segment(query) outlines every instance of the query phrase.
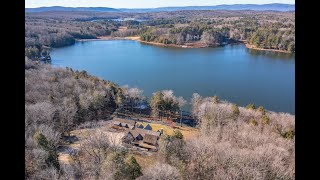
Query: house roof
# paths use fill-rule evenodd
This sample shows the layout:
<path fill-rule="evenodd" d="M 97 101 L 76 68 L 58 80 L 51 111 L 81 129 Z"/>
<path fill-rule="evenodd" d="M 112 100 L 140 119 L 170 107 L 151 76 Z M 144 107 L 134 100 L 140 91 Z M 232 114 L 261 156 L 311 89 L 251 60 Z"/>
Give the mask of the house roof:
<path fill-rule="evenodd" d="M 143 128 L 147 130 L 152 130 L 152 127 L 148 124 Z"/>
<path fill-rule="evenodd" d="M 158 137 L 160 136 L 160 133 L 158 132 L 148 130 L 137 128 L 135 129 L 131 129 L 127 132 L 130 132 L 135 138 L 140 134 L 144 139 L 145 135 L 149 134 L 150 135 L 152 135 Z"/>
<path fill-rule="evenodd" d="M 138 129 L 143 133 L 143 137 L 145 134 L 150 134 L 156 136 L 160 136 L 160 133 L 155 131 L 143 129 Z"/>
<path fill-rule="evenodd" d="M 140 135 L 143 136 L 140 134 L 141 133 L 135 130 L 131 130 L 127 133 L 130 134 L 135 138 L 136 138 Z"/>
<path fill-rule="evenodd" d="M 136 138 L 134 137 L 133 136 L 131 133 L 127 133 L 127 136 L 126 134 L 123 138 L 122 136 L 122 141 L 126 143 L 129 143 L 131 142 Z"/>
<path fill-rule="evenodd" d="M 145 127 L 141 124 L 137 127 L 143 129 Z"/>
<path fill-rule="evenodd" d="M 158 136 L 153 135 L 149 134 L 145 134 L 144 139 L 143 137 L 143 142 L 146 143 L 148 143 L 154 145 L 157 143 Z"/>
<path fill-rule="evenodd" d="M 117 121 L 123 123 L 132 124 L 133 125 L 135 121 L 133 120 L 118 118 L 113 118 L 114 121 Z"/>
<path fill-rule="evenodd" d="M 135 121 L 133 120 L 129 120 L 118 118 L 114 118 L 113 122 L 115 122 L 112 124 L 119 125 L 119 127 L 121 123 L 121 126 L 130 128 L 132 129 L 134 125 Z"/>

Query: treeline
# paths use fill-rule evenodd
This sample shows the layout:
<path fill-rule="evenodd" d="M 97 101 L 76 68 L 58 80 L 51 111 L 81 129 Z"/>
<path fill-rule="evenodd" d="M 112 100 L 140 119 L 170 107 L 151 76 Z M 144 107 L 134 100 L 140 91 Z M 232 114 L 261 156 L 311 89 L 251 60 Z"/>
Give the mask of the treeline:
<path fill-rule="evenodd" d="M 43 17 L 31 17 L 27 16 L 25 22 L 25 54 L 28 58 L 33 59 L 50 59 L 49 48 L 53 48 L 71 45 L 75 43 L 75 39 L 93 39 L 99 36 L 110 35 L 112 31 L 116 31 L 120 24 L 116 22 L 112 21 L 101 21 L 95 22 L 68 20 L 62 20 L 54 19 Z"/>
<path fill-rule="evenodd" d="M 250 38 L 249 41 L 250 44 L 253 45 L 258 48 L 271 49 L 286 50 L 291 52 L 295 52 L 295 36 L 294 31 L 281 31 L 273 29 L 259 29 L 253 33 Z"/>
<path fill-rule="evenodd" d="M 182 24 L 186 24 L 190 22 L 191 21 L 187 19 L 182 17 L 178 17 L 176 18 L 172 18 L 168 19 L 162 18 L 149 20 L 141 22 L 141 25 L 149 26 L 166 25 Z"/>
<path fill-rule="evenodd" d="M 187 43 L 191 43 L 198 42 L 203 43 L 209 46 L 218 46 L 226 43 L 229 37 L 225 28 L 220 29 L 211 27 L 206 24 L 194 24 L 196 25 L 191 24 L 183 27 L 171 28 L 158 28 L 156 27 L 150 28 L 140 35 L 140 39 L 144 41 L 152 42 L 156 42 L 166 44 L 173 44 L 182 45 Z"/>
<path fill-rule="evenodd" d="M 61 12 L 27 13 L 25 23 L 26 27 L 25 32 L 25 55 L 31 59 L 50 59 L 50 48 L 66 46 L 74 44 L 76 39 L 93 39 L 99 36 L 111 35 L 115 37 L 138 36 L 144 41 L 155 42 L 166 44 L 174 44 L 181 45 L 189 43 L 199 43 L 208 46 L 215 46 L 225 44 L 229 42 L 246 40 L 250 44 L 259 48 L 285 50 L 291 52 L 295 52 L 295 35 L 294 12 L 271 12 L 239 11 L 180 11 L 176 12 L 138 13 L 112 13 L 72 12 Z M 123 18 L 127 16 L 146 20 L 141 22 L 135 20 L 123 21 L 113 21 L 110 19 Z M 120 26 L 126 26 L 127 30 L 121 31 L 117 31 Z M 91 21 L 96 19 L 100 19 L 97 21 Z"/>
<path fill-rule="evenodd" d="M 165 24 L 167 21 L 159 21 L 163 24 L 151 26 L 140 35 L 141 40 L 151 42 L 156 42 L 166 44 L 174 44 L 181 45 L 189 43 L 203 43 L 209 46 L 221 45 L 229 42 L 240 41 L 246 41 L 250 44 L 259 48 L 285 50 L 291 52 L 295 52 L 295 33 L 294 24 L 285 23 L 281 21 L 277 22 L 270 22 L 270 20 L 264 19 L 259 20 L 253 17 L 246 17 L 240 18 L 239 18 L 227 19 L 229 18 L 213 20 L 215 19 L 195 19 L 188 23 L 184 22 L 180 24 Z"/>

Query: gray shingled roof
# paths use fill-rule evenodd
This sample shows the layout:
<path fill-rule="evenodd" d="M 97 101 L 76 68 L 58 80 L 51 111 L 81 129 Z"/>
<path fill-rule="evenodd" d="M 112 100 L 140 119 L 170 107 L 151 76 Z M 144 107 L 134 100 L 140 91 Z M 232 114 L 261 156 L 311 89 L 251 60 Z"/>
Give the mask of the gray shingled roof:
<path fill-rule="evenodd" d="M 143 129 L 145 127 L 141 124 L 137 127 Z"/>
<path fill-rule="evenodd" d="M 158 137 L 160 136 L 160 133 L 158 132 L 148 130 L 137 128 L 136 129 L 130 130 L 128 131 L 133 135 L 135 136 L 133 137 L 137 137 L 138 134 L 142 134 L 140 135 L 144 138 L 145 135 L 148 134 Z"/>
<path fill-rule="evenodd" d="M 152 127 L 148 124 L 143 128 L 147 130 L 152 130 Z"/>
<path fill-rule="evenodd" d="M 143 137 L 143 142 L 146 143 L 154 145 L 156 145 L 158 138 L 157 136 L 149 134 L 145 134 L 144 139 Z"/>

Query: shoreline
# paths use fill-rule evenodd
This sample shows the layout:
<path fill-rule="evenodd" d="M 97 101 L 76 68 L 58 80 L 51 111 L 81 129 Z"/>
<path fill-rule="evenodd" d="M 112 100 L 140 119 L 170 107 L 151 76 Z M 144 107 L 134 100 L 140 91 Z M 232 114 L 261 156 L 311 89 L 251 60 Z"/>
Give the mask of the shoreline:
<path fill-rule="evenodd" d="M 99 36 L 95 39 L 76 39 L 76 41 L 81 42 L 91 41 L 108 40 L 130 40 L 137 41 L 141 43 L 158 46 L 165 47 L 185 48 L 198 48 L 215 47 L 219 47 L 217 46 L 210 46 L 199 43 L 195 44 L 193 43 L 182 45 L 170 44 L 166 44 L 155 42 L 142 41 L 139 36 L 120 37 L 103 36 Z M 252 45 L 248 44 L 246 40 L 239 40 L 229 44 L 238 43 L 244 43 L 246 47 L 246 48 L 261 51 L 269 51 L 283 53 L 291 54 L 291 52 L 289 51 L 283 50 L 271 49 L 257 48 Z"/>
<path fill-rule="evenodd" d="M 270 49 L 258 48 L 253 45 L 251 45 L 247 43 L 245 43 L 246 48 L 255 50 L 264 51 L 268 51 L 277 52 L 291 54 L 291 52 L 290 51 L 282 50 L 274 49 Z"/>

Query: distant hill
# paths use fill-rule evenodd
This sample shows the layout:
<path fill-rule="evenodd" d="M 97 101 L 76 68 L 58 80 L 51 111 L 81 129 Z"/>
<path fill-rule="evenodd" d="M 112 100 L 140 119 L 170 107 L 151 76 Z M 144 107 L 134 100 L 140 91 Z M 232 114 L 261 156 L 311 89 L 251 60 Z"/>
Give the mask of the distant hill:
<path fill-rule="evenodd" d="M 106 7 L 69 7 L 55 6 L 51 6 L 53 7 L 48 7 L 30 8 L 25 8 L 25 12 L 37 12 L 54 11 L 86 11 L 103 12 L 120 12 L 120 10 L 112 8 Z"/>
<path fill-rule="evenodd" d="M 272 4 L 265 4 L 261 5 L 253 4 L 238 4 L 228 5 L 206 6 L 196 6 L 174 7 L 168 7 L 152 8 L 134 9 L 122 8 L 118 9 L 106 7 L 67 7 L 55 6 L 49 7 L 29 8 L 25 8 L 25 12 L 33 12 L 56 11 L 83 11 L 106 12 L 126 12 L 139 13 L 152 12 L 171 11 L 194 10 L 251 10 L 262 11 L 266 10 L 279 11 L 295 11 L 295 5 L 289 4 L 283 4 L 276 3 Z"/>
<path fill-rule="evenodd" d="M 128 9 L 122 8 L 124 9 L 118 9 L 124 12 L 153 12 L 168 11 L 172 11 L 191 10 L 253 10 L 262 11 L 266 10 L 281 11 L 294 11 L 295 9 L 295 5 L 287 4 L 280 4 L 274 3 L 276 4 L 266 4 L 262 5 L 252 4 L 241 4 L 227 5 L 207 6 L 195 6 L 175 7 L 162 7 L 158 8 L 142 9 Z"/>

